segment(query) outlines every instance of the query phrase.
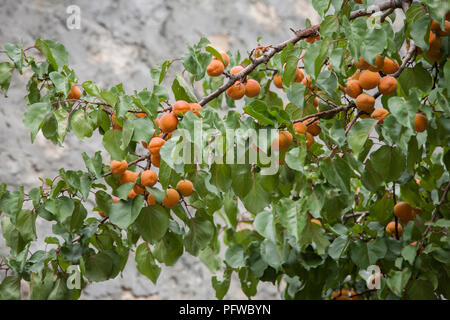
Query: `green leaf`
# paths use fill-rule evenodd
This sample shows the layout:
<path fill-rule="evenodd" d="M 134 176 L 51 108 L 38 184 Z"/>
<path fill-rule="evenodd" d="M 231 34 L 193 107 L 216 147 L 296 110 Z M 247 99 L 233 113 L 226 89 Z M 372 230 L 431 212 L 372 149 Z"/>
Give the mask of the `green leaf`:
<path fill-rule="evenodd" d="M 118 101 L 119 100 L 117 95 L 114 93 L 110 91 L 101 91 L 100 94 L 101 98 L 102 98 L 109 104 L 113 107 L 115 107 Z"/>
<path fill-rule="evenodd" d="M 261 249 L 261 256 L 262 258 L 267 264 L 275 269 L 279 269 L 281 265 L 281 259 L 276 247 L 275 243 L 268 239 L 265 239 L 261 244 L 260 251 Z"/>
<path fill-rule="evenodd" d="M 311 2 L 314 8 L 320 16 L 322 19 L 324 15 L 327 12 L 330 5 L 331 0 L 315 0 Z"/>
<path fill-rule="evenodd" d="M 82 85 L 83 89 L 90 95 L 96 97 L 100 96 L 100 92 L 99 89 L 96 84 L 91 81 L 86 81 L 82 83 Z"/>
<path fill-rule="evenodd" d="M 20 72 L 18 73 L 22 74 L 22 71 L 24 56 L 23 48 L 18 45 L 14 44 L 9 44 L 9 43 L 4 45 L 4 48 L 8 57 L 14 62 L 15 68 Z"/>
<path fill-rule="evenodd" d="M 384 180 L 386 182 L 394 181 L 399 178 L 405 169 L 406 165 L 406 161 L 405 157 L 397 147 L 382 146 L 377 150 L 371 154 L 370 161 L 373 167 L 380 175 Z"/>
<path fill-rule="evenodd" d="M 36 135 L 40 129 L 46 116 L 51 110 L 51 106 L 47 103 L 40 102 L 30 105 L 26 110 L 24 116 L 23 122 L 25 126 L 31 131 L 31 141 L 34 142 Z"/>
<path fill-rule="evenodd" d="M 407 96 L 410 94 L 410 90 L 414 88 L 418 88 L 424 92 L 430 91 L 433 83 L 430 73 L 425 69 L 422 63 L 418 63 L 412 68 L 405 68 L 399 76 L 398 81 L 401 87 Z"/>
<path fill-rule="evenodd" d="M 46 57 L 48 61 L 55 71 L 61 71 L 64 67 L 69 65 L 69 59 L 68 54 L 64 46 L 56 41 L 50 40 L 43 40 L 38 38 L 35 43 L 35 47 Z"/>
<path fill-rule="evenodd" d="M 367 140 L 370 133 L 375 126 L 377 121 L 373 119 L 361 119 L 356 122 L 350 130 L 348 134 L 348 141 L 351 148 L 356 157 L 361 151 L 362 151 L 363 147 Z"/>
<path fill-rule="evenodd" d="M 241 199 L 246 209 L 251 213 L 256 214 L 262 211 L 269 203 L 270 196 L 267 192 L 261 185 L 258 180 L 258 176 L 255 176 L 254 180 L 247 183 L 251 183 L 251 187 L 248 193 L 245 198 Z"/>
<path fill-rule="evenodd" d="M 70 87 L 69 82 L 67 77 L 66 77 L 61 73 L 54 71 L 49 74 L 50 81 L 51 80 L 52 81 L 58 94 L 62 94 L 66 98 L 70 91 Z"/>
<path fill-rule="evenodd" d="M 168 229 L 169 225 L 169 214 L 168 210 L 158 205 L 154 205 L 154 206 L 142 208 L 136 222 L 136 226 L 138 231 L 141 235 L 144 240 L 152 243 L 161 239 L 166 233 Z"/>
<path fill-rule="evenodd" d="M 290 102 L 295 105 L 301 109 L 303 109 L 304 105 L 304 93 L 306 88 L 302 83 L 294 82 L 288 87 L 287 93 L 287 97 Z"/>
<path fill-rule="evenodd" d="M 87 118 L 85 112 L 81 109 L 77 109 L 72 115 L 70 119 L 70 125 L 73 131 L 80 140 L 83 140 L 85 136 L 86 137 L 91 137 L 93 132 L 93 128 L 91 124 Z"/>
<path fill-rule="evenodd" d="M 416 45 L 423 49 L 424 50 L 428 48 L 429 27 L 431 22 L 431 18 L 427 15 L 423 15 L 420 17 L 412 24 L 410 32 L 412 39 Z"/>
<path fill-rule="evenodd" d="M 406 245 L 402 250 L 401 254 L 405 260 L 409 262 L 409 264 L 413 266 L 416 255 L 416 250 L 417 250 L 416 246 L 410 245 Z"/>
<path fill-rule="evenodd" d="M 331 244 L 328 249 L 328 253 L 331 258 L 335 260 L 338 260 L 342 255 L 349 242 L 347 236 L 343 235 L 341 236 L 336 238 Z"/>
<path fill-rule="evenodd" d="M 225 262 L 232 268 L 240 268 L 245 266 L 245 256 L 244 258 L 245 253 L 244 249 L 241 245 L 237 244 L 234 244 L 229 247 L 228 248 L 225 254 Z"/>
<path fill-rule="evenodd" d="M 120 147 L 122 144 L 122 131 L 118 130 L 109 130 L 104 134 L 102 143 L 105 148 L 111 156 L 111 160 L 120 160 L 124 159 L 126 155 L 126 151 L 122 150 Z"/>
<path fill-rule="evenodd" d="M 136 252 L 135 259 L 137 266 L 139 272 L 149 278 L 155 285 L 162 269 L 157 265 L 155 260 L 150 250 L 150 249 L 146 243 L 142 243 L 137 247 Z"/>
<path fill-rule="evenodd" d="M 107 251 L 102 251 L 96 254 L 91 255 L 85 258 L 85 275 L 89 281 L 96 282 L 105 281 L 109 279 L 114 278 L 118 273 L 118 266 L 120 266 L 120 256 L 112 250 L 105 250 Z"/>
<path fill-rule="evenodd" d="M 268 211 L 265 211 L 258 214 L 257 215 L 254 221 L 254 227 L 257 232 L 265 238 L 266 238 L 272 241 L 272 242 L 276 242 L 275 235 L 275 231 L 273 213 Z"/>
<path fill-rule="evenodd" d="M 212 279 L 212 285 L 215 290 L 217 299 L 222 300 L 228 291 L 230 285 L 231 279 L 231 274 L 233 270 L 234 269 L 228 268 L 227 268 L 224 273 L 222 282 L 217 279 L 217 276 L 213 276 Z"/>
<path fill-rule="evenodd" d="M 377 54 L 382 54 L 387 45 L 387 35 L 384 29 L 379 29 L 375 28 L 368 32 L 363 41 L 364 45 L 361 48 L 361 54 L 364 59 L 372 65 L 375 65 L 375 59 Z"/>
<path fill-rule="evenodd" d="M 399 271 L 391 270 L 388 275 L 387 280 L 386 282 L 388 287 L 391 289 L 394 294 L 400 297 L 403 295 L 403 290 L 411 276 L 412 272 L 409 268 L 406 268 L 401 271 Z"/>
<path fill-rule="evenodd" d="M 154 251 L 154 255 L 157 260 L 162 263 L 168 266 L 172 266 L 176 263 L 183 253 L 184 249 L 182 240 L 181 236 L 178 235 L 170 231 L 168 231 L 164 236 L 155 246 Z"/>
<path fill-rule="evenodd" d="M 328 181 L 332 184 L 338 187 L 345 193 L 350 193 L 350 179 L 352 175 L 352 171 L 349 165 L 344 159 L 337 157 L 333 162 L 328 158 L 324 159 L 321 164 L 320 168 L 323 174 Z"/>
<path fill-rule="evenodd" d="M 4 278 L 0 285 L 0 300 L 20 300 L 21 297 L 20 292 L 20 277 L 14 276 L 9 276 Z"/>
<path fill-rule="evenodd" d="M 187 252 L 188 252 L 195 256 L 197 255 L 199 251 L 203 249 L 209 244 L 213 237 L 215 230 L 213 223 L 205 217 L 195 215 L 197 216 L 190 220 L 190 227 L 189 231 L 184 238 L 184 244 Z"/>
<path fill-rule="evenodd" d="M 196 102 L 197 100 L 194 94 L 191 90 L 181 74 L 178 74 L 174 80 L 172 84 L 172 90 L 176 100 L 184 100 L 188 102 Z"/>
<path fill-rule="evenodd" d="M 337 86 L 337 78 L 335 74 L 327 70 L 321 72 L 317 78 L 316 82 L 317 86 L 323 89 L 332 97 L 334 96 L 334 91 L 336 90 Z"/>
<path fill-rule="evenodd" d="M 11 63 L 7 62 L 4 62 L 0 63 L 0 87 L 6 98 L 7 94 L 10 84 L 14 67 Z"/>

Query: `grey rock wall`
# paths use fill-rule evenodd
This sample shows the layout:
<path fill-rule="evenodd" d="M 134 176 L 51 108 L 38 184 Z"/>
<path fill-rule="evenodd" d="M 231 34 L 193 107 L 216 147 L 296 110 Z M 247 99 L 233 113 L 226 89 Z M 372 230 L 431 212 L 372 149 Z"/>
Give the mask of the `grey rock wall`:
<path fill-rule="evenodd" d="M 23 42 L 24 46 L 33 45 L 36 38 L 52 39 L 63 43 L 69 52 L 71 64 L 81 81 L 92 80 L 104 89 L 122 82 L 127 91 L 138 90 L 151 86 L 149 69 L 160 61 L 180 57 L 184 52 L 187 44 L 197 43 L 201 36 L 207 37 L 216 48 L 223 50 L 240 50 L 242 54 L 255 47 L 257 37 L 261 35 L 263 44 L 274 44 L 291 37 L 289 27 L 301 28 L 307 17 L 317 24 L 318 18 L 309 0 L 167 0 L 129 0 L 125 1 L 87 0 L 71 1 L 49 0 L 0 0 L 0 45 Z M 39 134 L 34 144 L 30 142 L 29 134 L 22 122 L 25 105 L 23 101 L 26 83 L 30 74 L 25 72 L 22 76 L 14 74 L 8 98 L 0 97 L 0 182 L 6 182 L 11 189 L 23 185 L 27 190 L 39 184 L 38 177 L 55 177 L 59 168 L 84 169 L 81 152 L 85 151 L 91 155 L 102 148 L 100 136 L 96 135 L 80 143 L 74 135 L 69 134 L 62 148 L 55 146 Z M 211 284 L 209 270 L 195 257 L 184 255 L 174 267 L 164 267 L 156 286 L 139 274 L 134 265 L 134 257 L 130 257 L 123 276 L 103 283 L 89 284 L 83 294 L 82 299 L 216 299 Z M 81 10 L 81 30 L 69 30 L 66 26 L 68 5 L 78 5 Z M 278 298 L 279 294 L 273 286 L 261 285 L 257 298 L 264 299 Z M 226 298 L 245 299 L 238 281 L 234 279 Z M 38 235 L 43 238 L 51 230 L 49 224 L 38 220 Z M 4 239 L 0 236 L 0 254 L 7 254 Z M 169 77 L 181 67 L 176 65 Z"/>

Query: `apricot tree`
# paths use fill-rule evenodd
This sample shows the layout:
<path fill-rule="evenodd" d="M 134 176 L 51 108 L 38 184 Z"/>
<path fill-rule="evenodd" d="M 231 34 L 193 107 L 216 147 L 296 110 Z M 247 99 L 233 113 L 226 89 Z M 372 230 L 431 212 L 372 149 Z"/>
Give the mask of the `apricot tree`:
<path fill-rule="evenodd" d="M 29 68 L 32 73 L 26 88 L 24 122 L 33 142 L 38 132 L 58 146 L 73 132 L 81 141 L 96 134 L 102 136 L 104 150 L 90 155 L 83 153 L 86 170 L 61 169 L 54 178 L 42 178 L 41 185 L 26 191 L 0 184 L 0 213 L 2 234 L 11 252 L 0 258 L 0 270 L 6 274 L 0 285 L 0 299 L 20 299 L 21 280 L 30 282 L 30 299 L 77 299 L 88 282 L 105 281 L 119 276 L 133 251 L 138 270 L 156 284 L 162 265 L 173 266 L 183 253 L 199 257 L 212 272 L 212 285 L 219 300 L 226 295 L 232 274 L 237 273 L 246 296 L 255 296 L 259 282 L 269 282 L 279 287 L 283 299 L 450 299 L 450 206 L 448 201 L 450 154 L 450 115 L 449 4 L 438 0 L 410 1 L 391 0 L 368 6 L 372 1 L 317 0 L 312 2 L 323 22 L 293 32 L 292 38 L 278 44 L 258 45 L 245 56 L 215 50 L 204 37 L 179 59 L 167 60 L 150 70 L 153 88 L 127 93 L 121 84 L 102 90 L 92 81 L 79 79 L 69 65 L 69 56 L 62 43 L 40 39 L 30 47 L 6 43 L 2 52 L 10 60 L 0 63 L 0 87 L 6 96 L 13 73 Z M 36 219 L 51 223 L 53 234 L 37 240 Z M 180 62 L 185 70 L 173 79 L 165 79 L 169 67 Z M 250 131 L 276 131 L 265 139 L 251 140 Z M 264 171 L 273 164 L 262 159 L 276 154 L 277 172 Z M 72 267 L 79 270 L 81 287 L 72 286 Z M 199 152 L 212 151 L 214 161 L 200 161 Z M 244 154 L 244 162 L 226 161 L 226 155 Z M 191 161 L 180 162 L 180 145 L 185 156 L 192 148 Z M 392 24 L 402 10 L 405 16 L 397 29 Z M 373 276 L 366 269 L 370 267 L 380 270 Z M 93 209 L 86 205 L 88 199 L 94 199 Z M 250 161 L 251 152 L 257 153 L 256 161 Z M 199 126 L 201 137 L 194 137 Z"/>

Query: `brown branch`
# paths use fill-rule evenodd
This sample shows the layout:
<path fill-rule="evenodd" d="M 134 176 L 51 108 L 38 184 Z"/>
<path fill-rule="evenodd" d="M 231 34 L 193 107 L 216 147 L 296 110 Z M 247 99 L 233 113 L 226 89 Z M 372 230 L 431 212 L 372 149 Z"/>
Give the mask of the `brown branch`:
<path fill-rule="evenodd" d="M 396 78 L 397 78 L 405 68 L 416 50 L 417 47 L 416 46 L 412 40 L 411 40 L 410 44 L 410 48 L 406 55 L 404 60 L 402 64 L 397 71 L 393 74 L 391 75 Z"/>

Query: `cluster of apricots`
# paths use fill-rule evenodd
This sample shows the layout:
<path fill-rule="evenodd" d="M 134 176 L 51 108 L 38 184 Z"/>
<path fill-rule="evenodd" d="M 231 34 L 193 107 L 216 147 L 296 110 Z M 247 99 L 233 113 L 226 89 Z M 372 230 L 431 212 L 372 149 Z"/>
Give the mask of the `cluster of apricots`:
<path fill-rule="evenodd" d="M 450 31 L 450 14 L 447 12 L 445 23 L 445 27 L 443 31 L 438 22 L 434 20 L 432 20 L 430 28 L 429 41 L 429 48 L 425 54 L 426 58 L 433 62 L 437 62 L 441 59 L 443 55 L 443 51 L 441 50 L 442 42 L 441 37 L 445 37 L 449 35 Z"/>
<path fill-rule="evenodd" d="M 129 192 L 128 197 L 130 198 L 134 198 L 138 195 L 144 195 L 149 206 L 157 204 L 154 196 L 146 191 L 145 187 L 153 187 L 158 181 L 158 176 L 156 172 L 150 169 L 142 171 L 141 173 L 128 170 L 128 164 L 126 160 L 120 161 L 114 160 L 110 162 L 111 173 L 118 176 L 121 184 L 130 183 L 134 183 L 133 189 Z M 166 194 L 161 204 L 167 208 L 171 208 L 177 205 L 180 199 L 180 194 L 185 197 L 187 197 L 193 194 L 193 183 L 189 180 L 184 179 L 177 182 L 176 189 L 170 188 L 166 188 Z M 118 198 L 113 197 L 113 202 L 119 202 Z"/>
<path fill-rule="evenodd" d="M 237 81 L 230 87 L 226 91 L 227 96 L 234 100 L 238 100 L 244 97 L 244 95 L 251 98 L 258 96 L 260 94 L 261 88 L 259 82 L 253 79 L 248 79 L 247 77 L 242 81 Z M 216 77 L 222 75 L 225 69 L 229 64 L 229 59 L 228 55 L 224 52 L 220 52 L 223 62 L 217 57 L 213 57 L 213 59 L 207 68 L 207 74 L 212 77 Z M 237 74 L 241 72 L 245 68 L 240 65 L 230 68 L 230 74 Z"/>
<path fill-rule="evenodd" d="M 415 220 L 417 214 L 421 214 L 422 210 L 415 208 L 411 207 L 407 202 L 401 201 L 394 206 L 394 215 L 399 219 L 401 223 L 406 224 L 410 221 Z M 386 227 L 386 232 L 391 236 L 395 236 L 395 221 L 390 221 Z M 403 232 L 403 227 L 399 222 L 397 225 L 398 233 L 400 238 Z"/>
<path fill-rule="evenodd" d="M 360 297 L 356 295 L 356 292 L 352 289 L 349 290 L 345 289 L 340 289 L 340 290 L 332 292 L 332 298 L 336 300 L 360 300 Z"/>

